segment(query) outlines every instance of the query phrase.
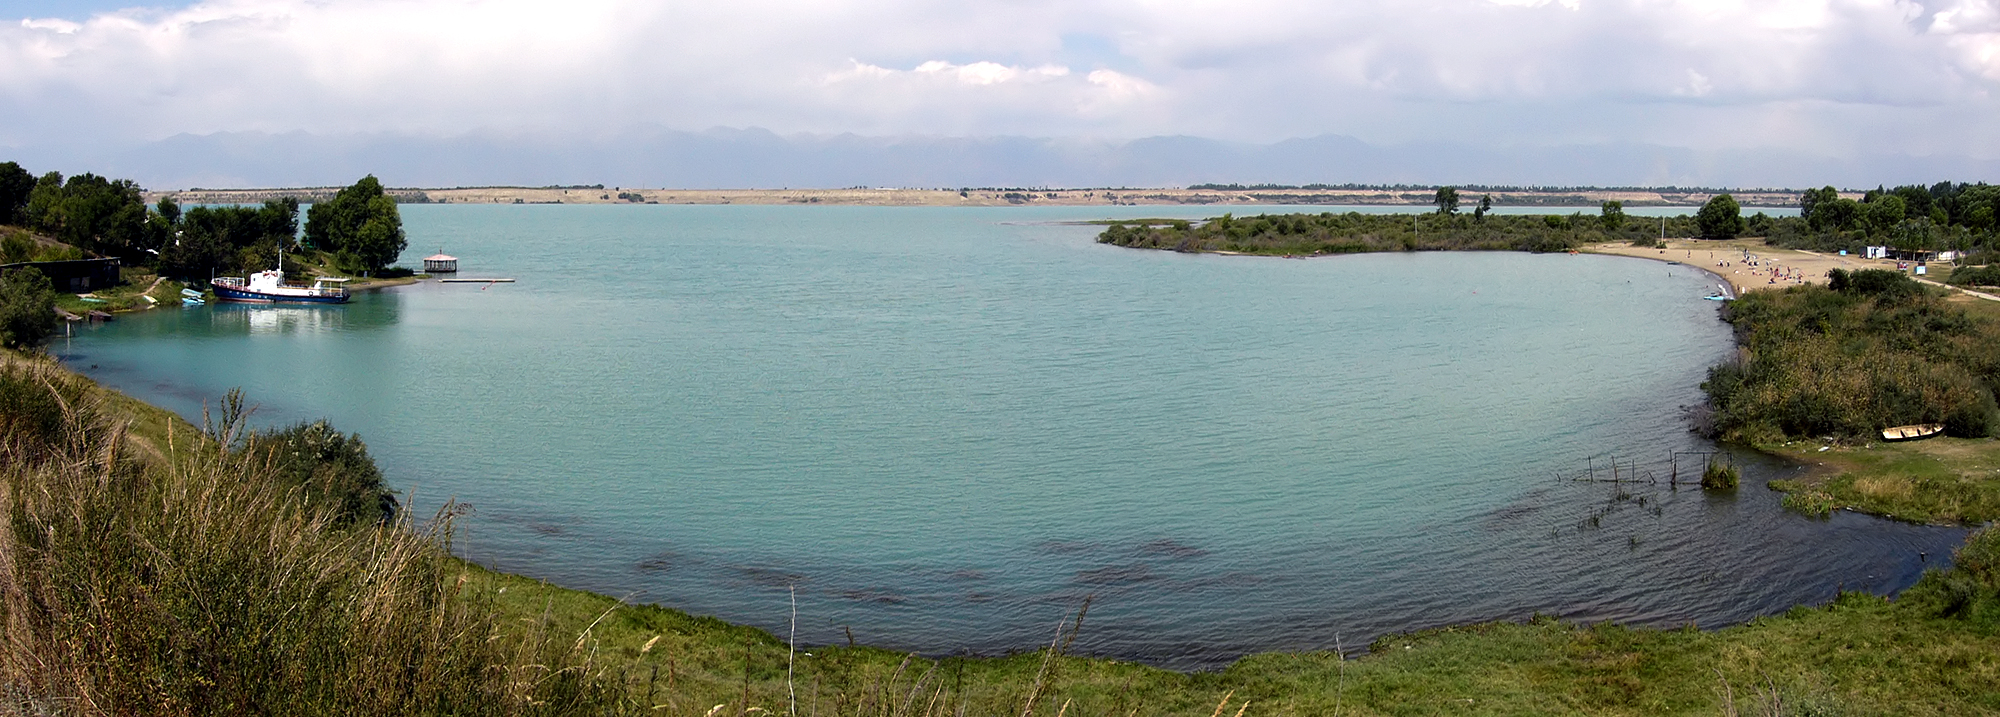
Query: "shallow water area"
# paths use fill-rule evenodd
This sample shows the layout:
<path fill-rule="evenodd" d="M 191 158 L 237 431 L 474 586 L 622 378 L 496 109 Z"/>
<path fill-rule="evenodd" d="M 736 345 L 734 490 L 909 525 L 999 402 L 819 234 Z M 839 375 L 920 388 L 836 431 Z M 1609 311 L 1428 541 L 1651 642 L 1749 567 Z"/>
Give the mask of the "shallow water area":
<path fill-rule="evenodd" d="M 1251 213 L 1243 207 L 1041 207 L 981 209 L 743 206 L 407 206 L 408 265 L 440 248 L 461 258 L 461 277 L 516 277 L 518 284 L 425 284 L 362 294 L 346 307 L 215 306 L 127 315 L 53 347 L 70 365 L 117 389 L 193 416 L 231 387 L 243 387 L 267 426 L 323 417 L 363 437 L 391 480 L 424 513 L 450 497 L 473 506 L 456 545 L 468 556 L 506 571 L 783 631 L 795 585 L 802 642 L 861 642 L 933 653 L 1032 650 L 1086 595 L 1095 596 L 1078 648 L 1178 668 L 1211 668 L 1253 651 L 1354 647 L 1387 632 L 1540 613 L 1665 625 L 1720 625 L 1831 598 L 1837 588 L 1894 592 L 1946 558 L 1965 533 L 1842 514 L 1820 521 L 1784 512 L 1764 483 L 1795 469 L 1744 454 L 1745 487 L 1721 496 L 1666 483 L 1714 448 L 1686 432 L 1680 406 L 1698 403 L 1705 368 L 1733 350 L 1703 274 L 1684 266 L 1615 257 L 1486 253 L 1363 255 L 1302 260 L 1174 254 L 1095 245 L 1093 219 Z"/>

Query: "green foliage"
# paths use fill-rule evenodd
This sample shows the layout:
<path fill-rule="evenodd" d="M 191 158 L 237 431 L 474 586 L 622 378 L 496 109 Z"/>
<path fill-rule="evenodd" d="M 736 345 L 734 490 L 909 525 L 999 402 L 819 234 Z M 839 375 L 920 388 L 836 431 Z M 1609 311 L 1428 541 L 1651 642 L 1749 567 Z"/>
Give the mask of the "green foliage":
<path fill-rule="evenodd" d="M 1199 224 L 1112 224 L 1099 236 L 1098 242 L 1121 246 L 1191 252 L 1221 251 L 1273 255 L 1303 255 L 1406 251 L 1462 250 L 1500 250 L 1542 252 L 1569 251 L 1590 242 L 1640 240 L 1651 234 L 1629 227 L 1620 231 L 1580 226 L 1588 222 L 1555 215 L 1547 217 L 1487 215 L 1470 222 L 1460 216 L 1413 215 L 1338 214 L 1330 213 L 1269 215 L 1239 219 L 1227 214 Z"/>
<path fill-rule="evenodd" d="M 29 225 L 54 237 L 61 242 L 102 255 L 125 258 L 136 264 L 151 259 L 147 249 L 156 249 L 153 236 L 146 231 L 147 212 L 137 185 L 129 180 L 111 180 L 88 173 L 71 177 L 65 182 L 60 174 L 52 172 L 41 178 L 30 192 L 24 214 Z"/>
<path fill-rule="evenodd" d="M 1953 568 L 1949 570 L 1928 570 L 1918 583 L 1905 593 L 1904 602 L 1915 611 L 1930 616 L 1962 620 L 1990 631 L 2000 629 L 2000 527 L 1989 526 L 1973 533 L 1964 544 L 1954 552 Z"/>
<path fill-rule="evenodd" d="M 25 231 L 6 231 L 4 236 L 0 236 L 0 264 L 28 262 L 73 260 L 87 258 L 81 250 L 67 245 L 41 243 Z"/>
<path fill-rule="evenodd" d="M 1993 287 L 2000 286 L 2000 265 L 1989 265 L 1985 266 L 1960 266 L 1955 268 L 1948 278 L 1948 283 L 1960 286 L 1976 286 Z"/>
<path fill-rule="evenodd" d="M 1832 495 L 1824 490 L 1805 488 L 1787 493 L 1781 503 L 1784 508 L 1810 516 L 1827 517 L 1837 505 Z"/>
<path fill-rule="evenodd" d="M 285 429 L 254 434 L 248 439 L 247 448 L 270 456 L 272 475 L 289 487 L 303 488 L 314 502 L 332 508 L 336 525 L 346 525 L 390 522 L 395 516 L 399 504 L 358 435 L 345 435 L 322 420 L 300 423 Z"/>
<path fill-rule="evenodd" d="M 275 269 L 279 247 L 290 247 L 297 233 L 298 202 L 294 197 L 267 201 L 260 207 L 232 206 L 196 206 L 181 213 L 179 206 L 163 200 L 155 218 L 167 226 L 173 237 L 161 249 L 159 262 L 161 275 L 193 281 L 205 281 L 220 273 Z"/>
<path fill-rule="evenodd" d="M 1434 202 L 1438 207 L 1438 213 L 1442 215 L 1453 215 L 1457 213 L 1459 202 L 1458 191 L 1452 187 L 1440 187 L 1436 193 Z"/>
<path fill-rule="evenodd" d="M 30 194 L 36 185 L 36 179 L 18 164 L 11 162 L 0 163 L 0 225 L 19 225 L 25 223 L 25 212 Z"/>
<path fill-rule="evenodd" d="M 1601 204 L 1600 211 L 1600 224 L 1605 230 L 1615 232 L 1622 228 L 1626 218 L 1622 202 L 1616 201 L 1606 201 Z"/>
<path fill-rule="evenodd" d="M 342 190 L 331 201 L 313 205 L 308 212 L 304 239 L 309 247 L 334 254 L 344 262 L 368 272 L 378 270 L 392 263 L 407 246 L 395 200 L 385 194 L 380 182 L 371 175 Z"/>
<path fill-rule="evenodd" d="M 0 345 L 12 349 L 23 349 L 38 346 L 56 331 L 59 319 L 54 312 L 54 292 L 46 278 L 33 267 L 23 267 L 0 274 Z"/>
<path fill-rule="evenodd" d="M 1741 234 L 1745 228 L 1739 205 L 1731 195 L 1723 193 L 1710 198 L 1697 213 L 1696 220 L 1703 237 L 1711 239 L 1731 239 Z"/>
<path fill-rule="evenodd" d="M 1745 440 L 1826 436 L 1867 439 L 1885 426 L 1942 422 L 1951 435 L 1974 437 L 1990 436 L 1999 425 L 1993 390 L 2000 385 L 2000 353 L 1990 349 L 2000 342 L 2000 329 L 1992 320 L 1974 316 L 1935 297 L 1900 273 L 1880 270 L 1832 273 L 1829 286 L 1812 285 L 1749 293 L 1727 307 L 1727 319 L 1736 327 L 1745 358 L 1714 367 L 1704 385 L 1715 411 L 1714 424 L 1723 437 Z"/>
<path fill-rule="evenodd" d="M 1872 201 L 1864 202 L 1860 208 L 1860 217 L 1863 227 L 1872 234 L 1885 234 L 1903 221 L 1906 215 L 1906 206 L 1904 200 L 1898 195 L 1879 196 Z"/>
<path fill-rule="evenodd" d="M 1732 490 L 1737 488 L 1740 480 L 1740 473 L 1736 467 L 1718 462 L 1711 461 L 1704 469 L 1701 479 L 1701 486 L 1707 490 Z"/>
<path fill-rule="evenodd" d="M 75 426 L 89 424 L 99 420 L 93 404 L 86 399 L 88 385 L 71 374 L 41 363 L 10 360 L 0 363 L 0 463 L 18 466 L 40 465 L 56 456 L 82 449 L 88 437 L 71 430 Z"/>

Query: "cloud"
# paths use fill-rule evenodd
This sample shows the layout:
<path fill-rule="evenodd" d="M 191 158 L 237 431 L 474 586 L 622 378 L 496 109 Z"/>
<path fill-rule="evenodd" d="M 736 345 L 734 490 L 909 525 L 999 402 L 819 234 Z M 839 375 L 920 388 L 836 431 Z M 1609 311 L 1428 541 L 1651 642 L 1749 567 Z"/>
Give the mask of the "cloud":
<path fill-rule="evenodd" d="M 0 140 L 13 146 L 143 142 L 184 133 L 287 132 L 461 135 L 472 131 L 602 133 L 630 126 L 763 127 L 780 133 L 1134 138 L 1158 135 L 1198 135 L 1246 142 L 1341 133 L 1384 143 L 1436 138 L 1514 145 L 1631 141 L 1704 149 L 1763 146 L 1837 154 L 1858 149 L 2000 155 L 1994 91 L 2000 88 L 2000 8 L 1994 0 L 1407 0 L 1395 3 L 1300 3 L 1283 0 L 1015 0 L 1005 3 L 938 3 L 913 0 L 662 2 L 655 0 L 213 0 L 178 9 L 117 11 L 77 20 L 26 20 L 0 28 Z"/>

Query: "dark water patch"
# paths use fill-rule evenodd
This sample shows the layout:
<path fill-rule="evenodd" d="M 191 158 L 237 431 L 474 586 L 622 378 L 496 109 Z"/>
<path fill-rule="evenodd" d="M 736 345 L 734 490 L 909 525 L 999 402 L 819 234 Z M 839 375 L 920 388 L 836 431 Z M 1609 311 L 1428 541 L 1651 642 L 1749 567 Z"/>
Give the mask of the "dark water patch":
<path fill-rule="evenodd" d="M 791 588 L 809 582 L 811 578 L 801 573 L 788 570 L 764 566 L 738 566 L 734 570 L 741 578 L 751 585 L 766 587 L 780 587 Z"/>
<path fill-rule="evenodd" d="M 1176 559 L 1188 559 L 1204 557 L 1210 554 L 1208 550 L 1166 538 L 1160 538 L 1140 545 L 1137 552 L 1143 555 L 1159 556 Z"/>
<path fill-rule="evenodd" d="M 1129 585 L 1151 581 L 1157 577 L 1147 564 L 1130 564 L 1128 565 L 1111 565 L 1077 571 L 1073 582 L 1083 585 L 1102 586 L 1114 586 Z"/>
<path fill-rule="evenodd" d="M 853 602 L 862 602 L 889 605 L 901 605 L 910 601 L 907 597 L 893 592 L 880 590 L 864 590 L 859 589 L 842 591 L 837 594 L 841 599 Z"/>
<path fill-rule="evenodd" d="M 1072 555 L 1093 553 L 1099 549 L 1099 545 L 1091 542 L 1051 540 L 1038 543 L 1037 548 L 1039 552 L 1050 555 Z"/>
<path fill-rule="evenodd" d="M 679 557 L 676 553 L 668 553 L 657 554 L 638 563 L 636 569 L 643 573 L 661 573 L 672 569 Z"/>

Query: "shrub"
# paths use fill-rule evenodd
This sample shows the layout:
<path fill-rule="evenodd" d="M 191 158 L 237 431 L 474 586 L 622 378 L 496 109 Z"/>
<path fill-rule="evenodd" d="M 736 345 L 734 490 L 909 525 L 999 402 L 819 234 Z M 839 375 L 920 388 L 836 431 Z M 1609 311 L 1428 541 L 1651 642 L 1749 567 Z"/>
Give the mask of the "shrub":
<path fill-rule="evenodd" d="M 303 422 L 282 430 L 252 435 L 248 441 L 249 449 L 268 456 L 274 477 L 287 487 L 303 488 L 315 502 L 332 507 L 336 524 L 385 523 L 395 518 L 398 502 L 358 435 L 345 435 L 323 420 L 313 422 Z"/>
<path fill-rule="evenodd" d="M 1704 470 L 1701 480 L 1701 486 L 1706 490 L 1732 490 L 1738 487 L 1740 476 L 1738 469 L 1733 466 L 1711 461 Z"/>
<path fill-rule="evenodd" d="M 1816 489 L 1797 490 L 1786 495 L 1782 502 L 1782 507 L 1812 516 L 1821 517 L 1829 516 L 1835 506 L 1835 501 L 1829 493 Z"/>
<path fill-rule="evenodd" d="M 54 308 L 54 292 L 46 278 L 34 267 L 24 267 L 0 274 L 0 346 L 17 349 L 35 347 L 54 334 L 58 321 Z"/>
<path fill-rule="evenodd" d="M 1962 266 L 1955 268 L 1948 278 L 1948 283 L 1959 286 L 2000 286 L 2000 265 L 1990 265 L 1986 266 Z"/>

